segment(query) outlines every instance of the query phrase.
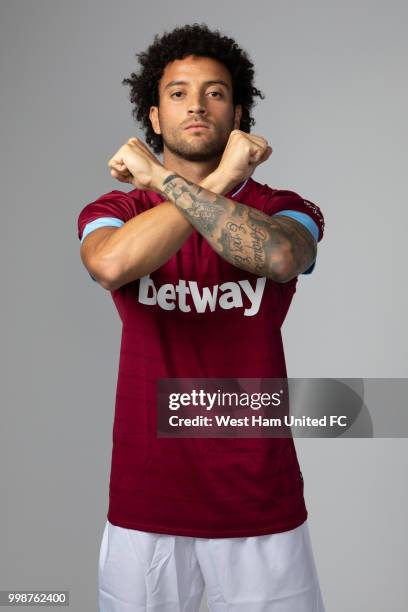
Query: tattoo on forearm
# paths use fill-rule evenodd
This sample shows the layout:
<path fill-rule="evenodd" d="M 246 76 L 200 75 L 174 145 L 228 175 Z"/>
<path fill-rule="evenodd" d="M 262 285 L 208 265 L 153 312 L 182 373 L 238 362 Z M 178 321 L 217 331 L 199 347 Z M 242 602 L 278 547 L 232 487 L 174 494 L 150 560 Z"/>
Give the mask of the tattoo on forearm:
<path fill-rule="evenodd" d="M 270 216 L 256 209 L 208 191 L 176 174 L 171 174 L 164 180 L 161 188 L 170 201 L 174 203 L 191 223 L 206 239 L 218 254 L 233 265 L 256 274 L 282 280 L 282 273 L 279 267 L 284 253 L 292 277 L 305 270 L 316 257 L 316 244 L 310 233 L 302 224 L 284 216 Z"/>
<path fill-rule="evenodd" d="M 163 191 L 176 206 L 182 210 L 194 226 L 208 239 L 216 226 L 219 218 L 225 210 L 217 204 L 215 200 L 222 197 L 207 191 L 200 187 L 177 175 L 170 175 L 163 183 Z"/>

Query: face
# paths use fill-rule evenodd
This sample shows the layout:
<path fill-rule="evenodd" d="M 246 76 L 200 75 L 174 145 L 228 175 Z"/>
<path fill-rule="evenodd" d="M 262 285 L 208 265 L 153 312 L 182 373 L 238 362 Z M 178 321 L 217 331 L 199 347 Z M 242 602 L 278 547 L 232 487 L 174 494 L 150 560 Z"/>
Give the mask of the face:
<path fill-rule="evenodd" d="M 241 114 L 241 106 L 237 105 L 234 110 L 232 83 L 230 73 L 224 65 L 216 60 L 205 57 L 190 56 L 180 60 L 175 60 L 166 66 L 159 84 L 159 107 L 150 107 L 150 119 L 155 133 L 162 135 L 164 146 L 177 156 L 190 161 L 207 161 L 221 156 L 228 140 L 230 132 L 234 129 L 239 129 Z M 201 126 L 189 127 L 193 123 L 201 124 Z"/>

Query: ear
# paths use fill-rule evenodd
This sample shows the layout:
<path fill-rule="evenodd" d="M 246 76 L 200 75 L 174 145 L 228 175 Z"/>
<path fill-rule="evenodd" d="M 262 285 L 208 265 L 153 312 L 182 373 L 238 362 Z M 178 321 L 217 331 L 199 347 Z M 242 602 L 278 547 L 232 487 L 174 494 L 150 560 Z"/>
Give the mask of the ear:
<path fill-rule="evenodd" d="M 234 111 L 234 128 L 232 129 L 240 129 L 240 123 L 242 115 L 242 105 L 236 105 Z"/>
<path fill-rule="evenodd" d="M 149 116 L 153 130 L 156 134 L 161 134 L 160 124 L 159 119 L 158 107 L 154 106 L 150 106 Z"/>

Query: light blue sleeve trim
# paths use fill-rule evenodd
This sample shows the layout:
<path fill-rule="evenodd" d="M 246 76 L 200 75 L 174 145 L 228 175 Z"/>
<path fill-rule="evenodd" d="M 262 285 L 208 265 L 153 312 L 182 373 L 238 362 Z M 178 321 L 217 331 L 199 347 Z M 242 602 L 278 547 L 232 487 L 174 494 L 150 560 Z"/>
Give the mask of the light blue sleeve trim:
<path fill-rule="evenodd" d="M 274 215 L 283 215 L 291 217 L 300 222 L 311 232 L 315 240 L 317 241 L 319 234 L 318 227 L 316 223 L 308 214 L 297 211 L 291 210 L 284 210 L 279 212 Z"/>
<path fill-rule="evenodd" d="M 101 217 L 90 222 L 85 226 L 81 240 L 81 244 L 86 236 L 92 231 L 101 227 L 108 226 L 121 227 L 125 223 L 120 219 L 112 217 Z"/>
<path fill-rule="evenodd" d="M 85 226 L 81 240 L 81 244 L 86 236 L 92 231 L 101 227 L 108 226 L 120 227 L 125 224 L 123 221 L 117 218 L 109 217 L 101 217 L 89 223 Z M 96 282 L 96 279 L 89 273 L 92 279 L 92 280 Z"/>
<path fill-rule="evenodd" d="M 284 210 L 277 213 L 272 216 L 281 215 L 288 216 L 300 222 L 311 232 L 313 236 L 316 241 L 318 240 L 319 232 L 318 227 L 316 223 L 308 214 L 297 211 L 291 210 Z M 310 274 L 313 270 L 315 266 L 315 261 L 306 271 L 301 274 Z"/>

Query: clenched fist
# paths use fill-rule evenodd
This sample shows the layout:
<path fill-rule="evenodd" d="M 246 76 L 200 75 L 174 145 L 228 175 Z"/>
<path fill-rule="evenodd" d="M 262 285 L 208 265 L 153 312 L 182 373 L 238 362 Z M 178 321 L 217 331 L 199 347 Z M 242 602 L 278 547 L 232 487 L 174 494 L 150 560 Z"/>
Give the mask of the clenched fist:
<path fill-rule="evenodd" d="M 116 179 L 122 182 L 130 183 L 136 188 L 143 190 L 148 190 L 157 191 L 157 177 L 163 173 L 164 167 L 161 163 L 141 140 L 137 138 L 130 138 L 115 154 L 109 161 L 108 165 L 111 175 Z"/>
<path fill-rule="evenodd" d="M 265 138 L 251 134 L 238 130 L 233 130 L 230 134 L 229 138 L 219 165 L 217 170 L 225 174 L 228 178 L 237 183 L 250 177 L 253 173 L 257 166 L 267 160 L 272 153 L 272 149 Z"/>

